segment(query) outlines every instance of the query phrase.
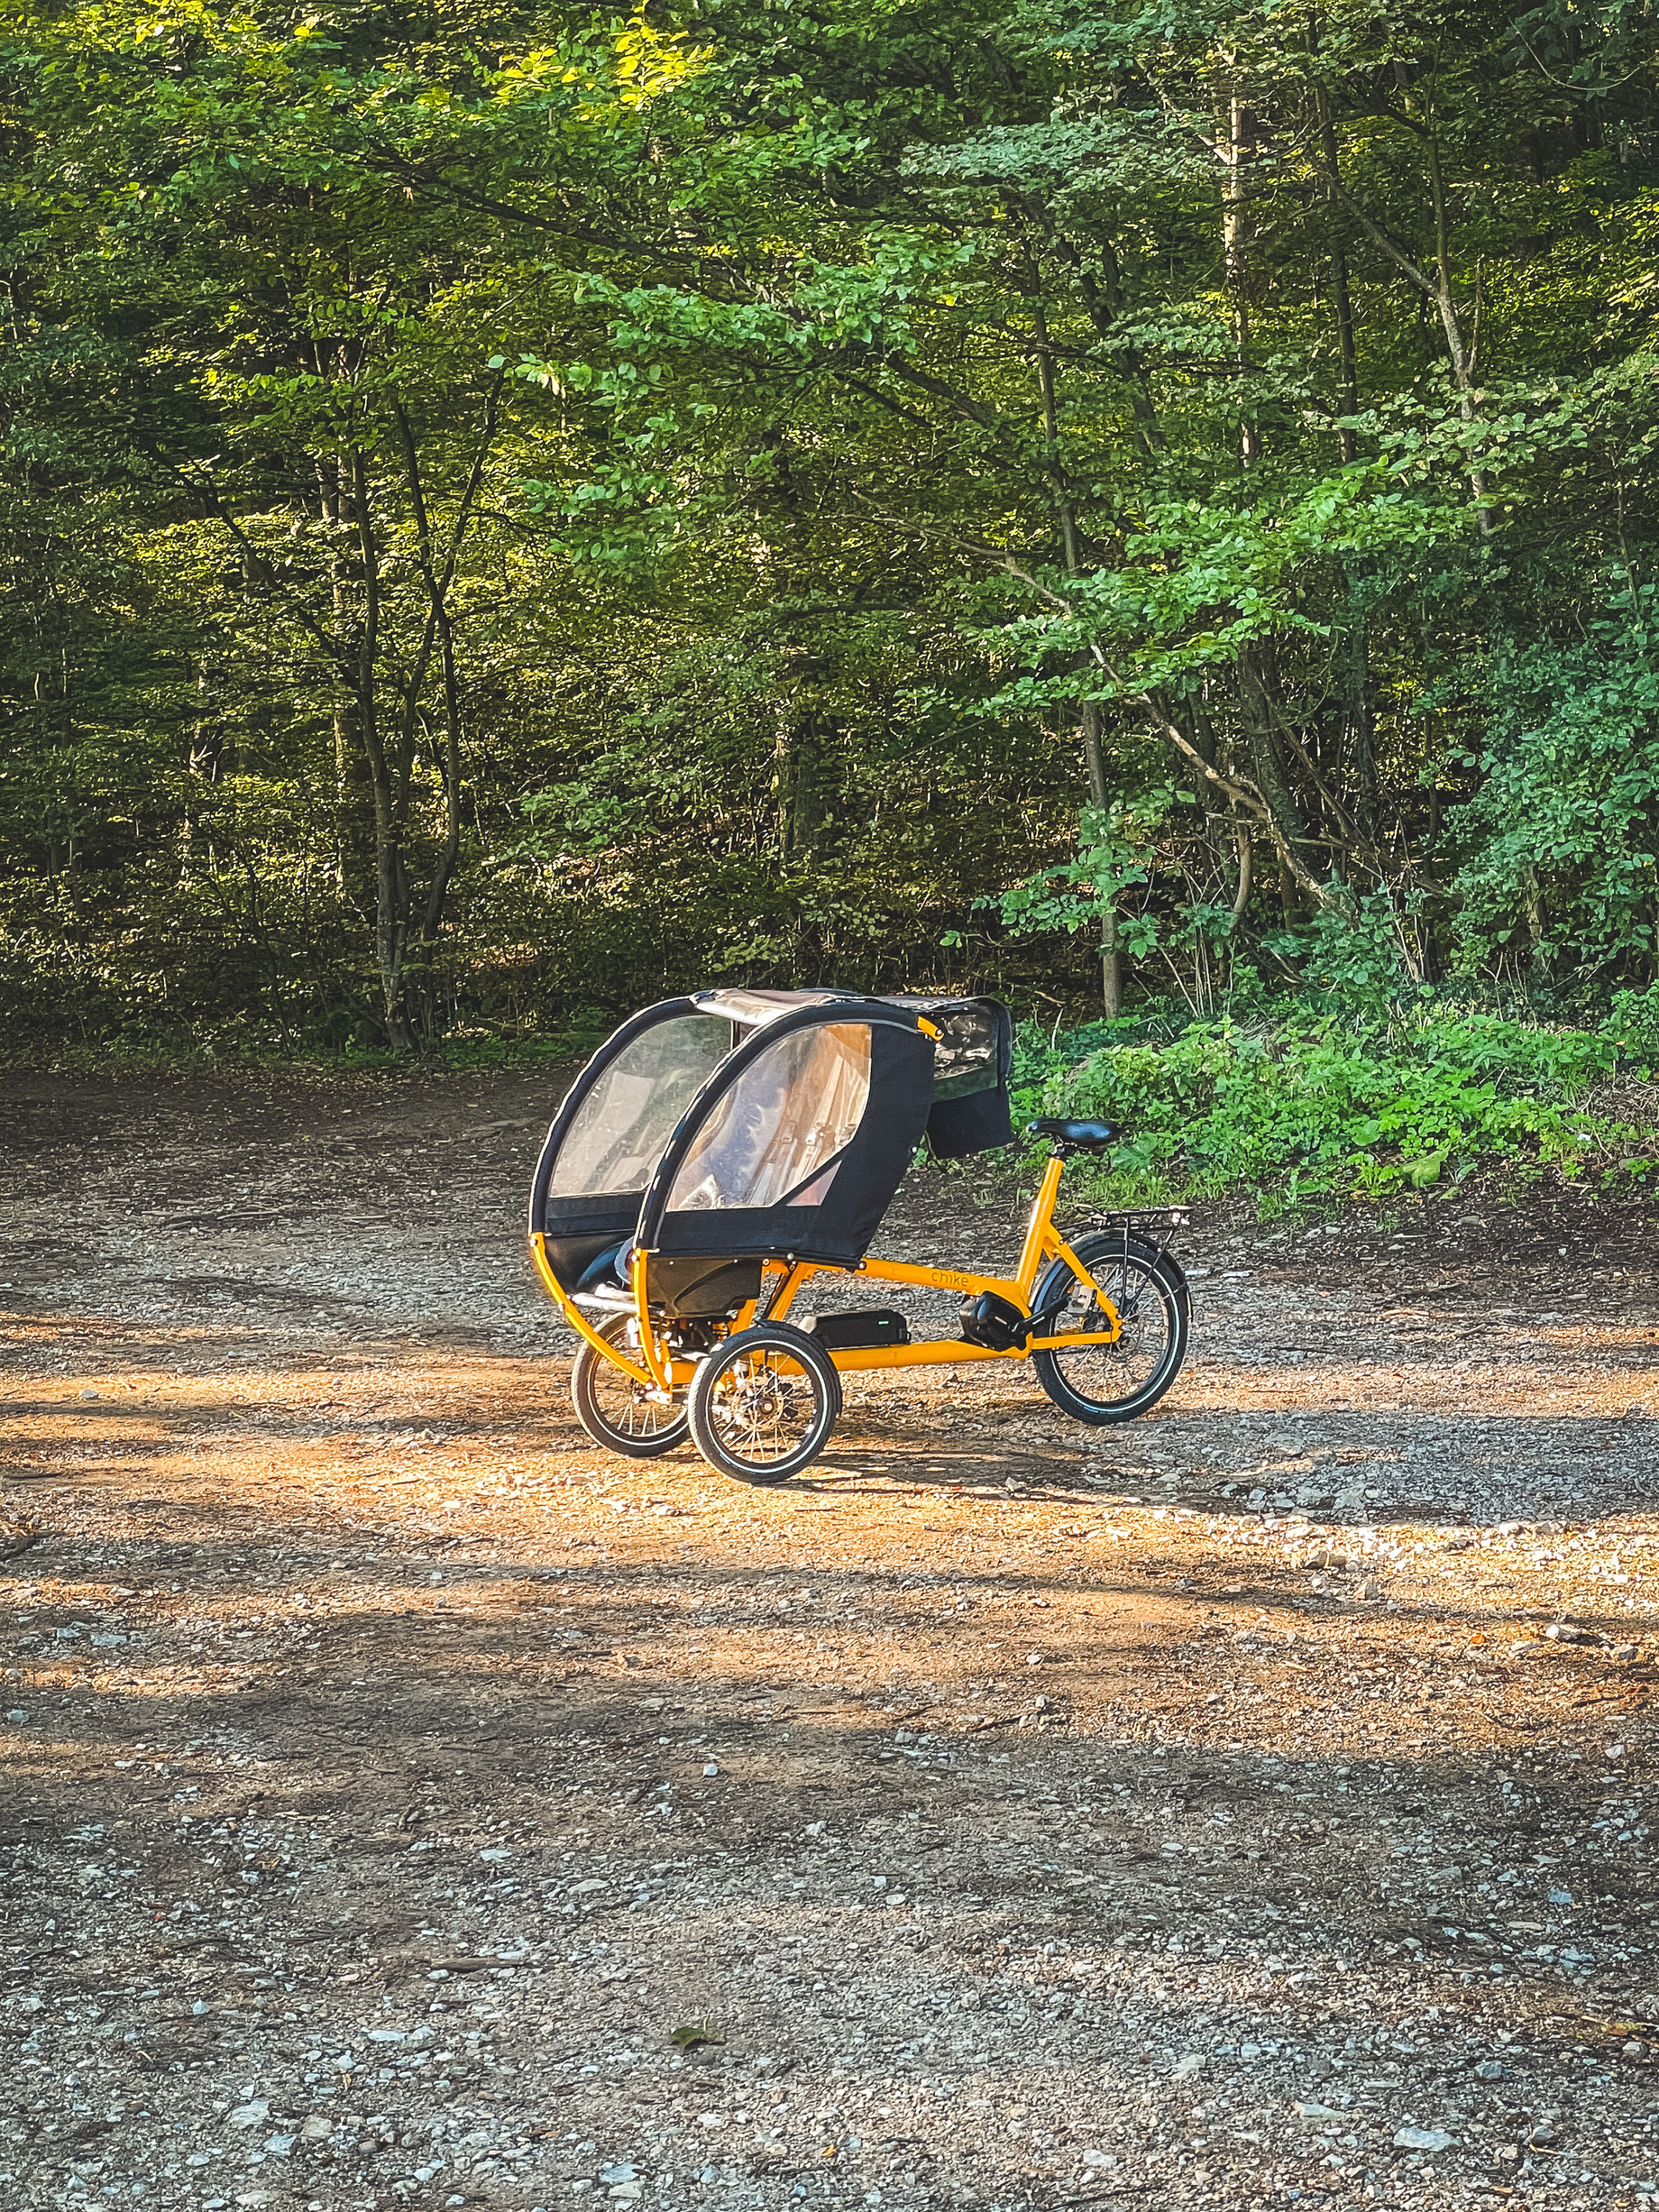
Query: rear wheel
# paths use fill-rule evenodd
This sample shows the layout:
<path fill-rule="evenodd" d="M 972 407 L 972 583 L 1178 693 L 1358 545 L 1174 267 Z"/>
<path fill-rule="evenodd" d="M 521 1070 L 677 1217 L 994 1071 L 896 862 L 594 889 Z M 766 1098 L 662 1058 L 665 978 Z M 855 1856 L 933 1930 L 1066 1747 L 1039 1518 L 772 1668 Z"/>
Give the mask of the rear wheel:
<path fill-rule="evenodd" d="M 1036 1286 L 1032 1310 L 1043 1313 L 1058 1304 L 1049 1326 L 1051 1334 L 1085 1334 L 1103 1325 L 1103 1296 L 1121 1317 L 1121 1334 L 1114 1342 L 1031 1355 L 1033 1366 L 1045 1394 L 1068 1415 L 1092 1426 L 1129 1421 L 1150 1409 L 1170 1387 L 1184 1360 L 1190 1326 L 1190 1293 L 1177 1266 L 1151 1248 L 1121 1233 L 1108 1232 L 1077 1240 L 1072 1248 L 1091 1273 L 1095 1288 L 1079 1281 L 1066 1261 L 1055 1261 Z"/>
<path fill-rule="evenodd" d="M 809 1334 L 783 1323 L 766 1323 L 741 1331 L 723 1340 L 700 1365 L 689 1396 L 690 1427 L 696 1447 L 714 1468 L 736 1479 L 755 1484 L 781 1484 L 813 1462 L 826 1445 L 842 1404 L 839 1378 L 829 1357 Z"/>
<path fill-rule="evenodd" d="M 645 1458 L 665 1454 L 684 1442 L 690 1428 L 684 1405 L 677 1401 L 665 1404 L 648 1393 L 647 1387 L 585 1341 L 572 1371 L 572 1398 L 578 1421 L 593 1441 L 622 1455 Z M 618 1315 L 602 1325 L 599 1334 L 638 1364 L 637 1322 L 629 1315 Z"/>

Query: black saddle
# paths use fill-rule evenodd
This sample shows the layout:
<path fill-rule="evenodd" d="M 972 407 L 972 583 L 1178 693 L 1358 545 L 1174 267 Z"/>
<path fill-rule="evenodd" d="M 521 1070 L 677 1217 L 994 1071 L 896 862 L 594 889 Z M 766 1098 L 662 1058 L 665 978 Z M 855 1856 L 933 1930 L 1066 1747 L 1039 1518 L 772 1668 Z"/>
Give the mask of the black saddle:
<path fill-rule="evenodd" d="M 1057 1147 L 1090 1152 L 1103 1152 L 1115 1142 L 1120 1132 L 1114 1127 L 1097 1121 L 1071 1121 L 1042 1117 L 1027 1123 L 1027 1134 L 1048 1138 Z"/>

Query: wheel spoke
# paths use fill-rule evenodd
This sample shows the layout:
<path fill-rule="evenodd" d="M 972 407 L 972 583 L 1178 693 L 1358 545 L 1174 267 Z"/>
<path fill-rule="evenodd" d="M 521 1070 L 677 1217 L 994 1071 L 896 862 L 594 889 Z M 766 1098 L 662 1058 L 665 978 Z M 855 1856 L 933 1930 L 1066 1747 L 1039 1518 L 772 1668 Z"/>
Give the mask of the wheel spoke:
<path fill-rule="evenodd" d="M 819 1349 L 782 1324 L 769 1329 L 763 1324 L 729 1342 L 703 1365 L 691 1391 L 690 1411 L 693 1437 L 708 1458 L 728 1473 L 753 1480 L 781 1480 L 810 1463 L 826 1442 L 836 1408 L 833 1370 Z"/>
<path fill-rule="evenodd" d="M 1036 1356 L 1039 1376 L 1058 1401 L 1082 1419 L 1128 1418 L 1155 1402 L 1179 1368 L 1185 1341 L 1185 1312 L 1176 1285 L 1161 1271 L 1158 1254 L 1133 1248 L 1127 1250 L 1115 1237 L 1109 1248 L 1091 1249 L 1087 1242 L 1077 1250 L 1077 1261 L 1091 1271 L 1091 1281 L 1073 1279 L 1066 1285 L 1060 1334 L 1087 1335 L 1108 1328 L 1107 1307 L 1117 1316 L 1117 1334 L 1108 1343 L 1074 1346 Z"/>
<path fill-rule="evenodd" d="M 714 1408 L 725 1443 L 738 1455 L 764 1463 L 788 1456 L 810 1433 L 817 1415 L 816 1395 L 805 1376 L 785 1375 L 769 1353 L 761 1353 L 733 1368 L 719 1386 Z"/>
<path fill-rule="evenodd" d="M 672 1449 L 687 1433 L 686 1408 L 678 1398 L 662 1399 L 593 1347 L 584 1347 L 573 1376 L 573 1395 L 579 1419 L 594 1440 L 630 1456 L 648 1457 Z M 609 1323 L 603 1331 L 607 1340 L 628 1357 L 637 1358 L 637 1347 L 630 1340 L 629 1324 L 623 1318 Z"/>

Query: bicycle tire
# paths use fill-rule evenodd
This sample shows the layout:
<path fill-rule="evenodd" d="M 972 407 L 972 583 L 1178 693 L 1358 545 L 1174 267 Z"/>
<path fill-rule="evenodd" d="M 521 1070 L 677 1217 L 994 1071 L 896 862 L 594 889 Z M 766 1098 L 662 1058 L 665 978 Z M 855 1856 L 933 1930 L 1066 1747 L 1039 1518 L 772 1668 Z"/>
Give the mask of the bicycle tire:
<path fill-rule="evenodd" d="M 767 1486 L 787 1481 L 812 1462 L 826 1446 L 842 1405 L 840 1379 L 829 1356 L 808 1334 L 781 1322 L 754 1325 L 724 1340 L 700 1364 L 689 1395 L 688 1409 L 691 1439 L 709 1465 L 736 1480 Z"/>
<path fill-rule="evenodd" d="M 1054 1403 L 1073 1418 L 1088 1425 L 1104 1426 L 1133 1420 L 1151 1409 L 1171 1387 L 1184 1361 L 1190 1334 L 1191 1292 L 1176 1262 L 1124 1232 L 1109 1231 L 1076 1240 L 1072 1248 L 1122 1318 L 1123 1334 L 1115 1344 L 1077 1348 L 1070 1352 L 1033 1352 L 1032 1364 L 1041 1386 Z M 1060 1304 L 1066 1285 L 1078 1281 L 1066 1261 L 1057 1259 L 1037 1281 L 1032 1310 L 1042 1313 Z M 1073 1295 L 1053 1322 L 1053 1334 L 1085 1330 L 1099 1303 Z"/>
<path fill-rule="evenodd" d="M 571 1395 L 577 1419 L 587 1435 L 604 1448 L 625 1457 L 647 1458 L 662 1455 L 684 1442 L 690 1426 L 684 1407 L 663 1407 L 647 1395 L 643 1388 L 585 1340 L 571 1371 Z M 629 1329 L 635 1326 L 631 1316 L 623 1314 L 603 1324 L 599 1333 L 608 1340 L 623 1344 Z M 601 1393 L 607 1394 L 615 1406 L 628 1407 L 626 1420 L 606 1411 Z"/>

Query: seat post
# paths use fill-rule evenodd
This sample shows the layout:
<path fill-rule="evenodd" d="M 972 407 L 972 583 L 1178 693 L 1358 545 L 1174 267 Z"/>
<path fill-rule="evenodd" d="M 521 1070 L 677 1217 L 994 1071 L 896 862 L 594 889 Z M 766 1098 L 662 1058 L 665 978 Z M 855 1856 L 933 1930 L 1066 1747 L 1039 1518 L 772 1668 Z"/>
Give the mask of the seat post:
<path fill-rule="evenodd" d="M 1057 1149 L 1050 1153 L 1030 1218 L 1016 1276 L 1021 1296 L 1029 1308 L 1030 1292 L 1042 1258 L 1064 1164 L 1064 1154 Z"/>

